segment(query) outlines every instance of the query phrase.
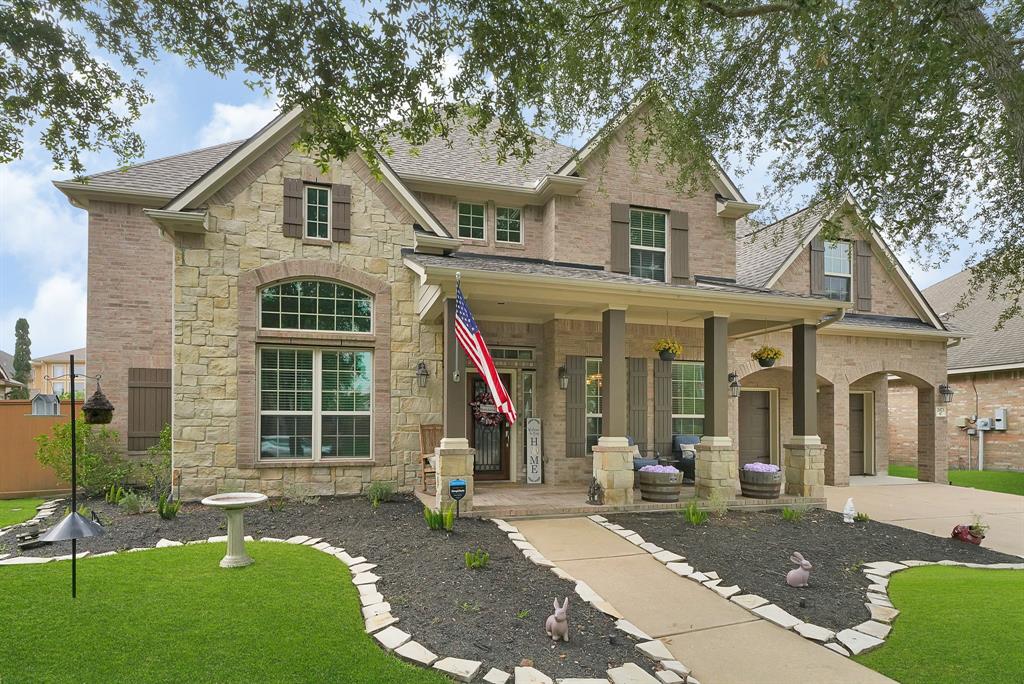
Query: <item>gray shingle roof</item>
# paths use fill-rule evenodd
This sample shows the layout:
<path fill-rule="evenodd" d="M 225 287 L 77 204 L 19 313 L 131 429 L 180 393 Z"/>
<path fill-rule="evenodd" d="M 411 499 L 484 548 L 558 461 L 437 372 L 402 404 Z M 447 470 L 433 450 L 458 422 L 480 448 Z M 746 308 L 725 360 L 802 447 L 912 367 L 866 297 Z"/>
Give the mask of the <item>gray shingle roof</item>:
<path fill-rule="evenodd" d="M 1024 363 L 1024 317 L 1017 317 L 1008 321 L 1000 331 L 994 330 L 997 320 L 1007 304 L 1000 300 L 990 300 L 985 290 L 975 292 L 970 296 L 968 307 L 959 311 L 953 311 L 968 287 L 970 271 L 964 270 L 924 290 L 923 294 L 938 314 L 957 328 L 974 335 L 948 350 L 948 365 L 950 369 Z"/>
<path fill-rule="evenodd" d="M 834 202 L 819 202 L 766 226 L 757 226 L 747 220 L 737 224 L 737 282 L 756 287 L 763 287 L 786 260 L 800 245 L 809 233 L 813 232 L 835 207 Z"/>
<path fill-rule="evenodd" d="M 0 370 L 6 378 L 13 379 L 15 374 L 13 363 L 13 355 L 0 350 Z"/>
<path fill-rule="evenodd" d="M 841 321 L 842 325 L 881 327 L 906 330 L 936 331 L 935 327 L 914 317 L 906 317 L 868 314 L 847 313 Z"/>
<path fill-rule="evenodd" d="M 88 187 L 110 190 L 145 193 L 155 193 L 170 196 L 176 196 L 225 158 L 245 141 L 240 140 L 157 159 L 122 169 L 116 169 L 95 174 L 88 177 Z"/>

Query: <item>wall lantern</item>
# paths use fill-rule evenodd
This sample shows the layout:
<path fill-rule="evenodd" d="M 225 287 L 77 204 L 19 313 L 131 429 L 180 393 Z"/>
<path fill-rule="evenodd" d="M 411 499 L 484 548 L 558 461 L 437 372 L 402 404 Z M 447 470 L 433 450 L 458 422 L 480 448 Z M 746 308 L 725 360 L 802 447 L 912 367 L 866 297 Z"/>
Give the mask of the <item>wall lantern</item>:
<path fill-rule="evenodd" d="M 945 403 L 949 404 L 952 400 L 954 393 L 953 389 L 947 384 L 940 384 L 938 388 L 939 393 L 944 404 Z"/>
<path fill-rule="evenodd" d="M 428 369 L 424 361 L 420 361 L 417 365 L 416 370 L 417 385 L 422 388 L 427 386 L 428 379 L 430 374 Z"/>
<path fill-rule="evenodd" d="M 561 366 L 558 370 L 558 380 L 559 386 L 561 390 L 567 390 L 569 380 L 566 368 L 565 366 Z"/>
<path fill-rule="evenodd" d="M 740 397 L 741 387 L 738 374 L 734 372 L 730 372 L 728 376 L 730 397 L 736 398 Z"/>

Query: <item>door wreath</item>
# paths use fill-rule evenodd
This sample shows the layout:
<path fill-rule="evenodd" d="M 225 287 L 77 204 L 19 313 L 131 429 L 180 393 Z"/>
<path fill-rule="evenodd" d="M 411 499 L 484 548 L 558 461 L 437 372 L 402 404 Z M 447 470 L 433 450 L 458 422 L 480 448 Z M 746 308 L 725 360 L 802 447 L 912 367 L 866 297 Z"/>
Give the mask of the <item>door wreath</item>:
<path fill-rule="evenodd" d="M 500 425 L 504 419 L 504 415 L 497 411 L 489 392 L 485 391 L 480 391 L 469 404 L 471 408 L 474 421 L 478 424 L 488 427 L 495 427 Z M 490 410 L 484 410 L 486 406 Z"/>

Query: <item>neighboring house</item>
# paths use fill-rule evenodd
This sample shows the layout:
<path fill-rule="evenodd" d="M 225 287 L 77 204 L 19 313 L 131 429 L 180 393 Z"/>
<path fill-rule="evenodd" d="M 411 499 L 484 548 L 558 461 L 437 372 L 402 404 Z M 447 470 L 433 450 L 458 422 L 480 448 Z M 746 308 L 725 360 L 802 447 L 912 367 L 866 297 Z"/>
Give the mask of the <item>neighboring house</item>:
<path fill-rule="evenodd" d="M 739 462 L 770 460 L 784 466 L 789 494 L 821 498 L 824 483 L 845 484 L 851 473 L 884 472 L 888 459 L 885 379 L 894 372 L 914 381 L 929 418 L 920 420 L 921 478 L 943 481 L 947 457 L 945 420 L 935 416 L 936 386 L 946 378 L 947 331 L 872 228 L 857 232 L 853 198 L 808 209 L 803 217 L 737 240 L 737 221 L 755 209 L 719 168 L 706 188 L 691 196 L 680 195 L 654 160 L 631 167 L 626 141 L 632 117 L 610 126 L 578 152 L 543 139 L 530 163 L 499 165 L 464 132 L 413 151 L 400 144 L 376 174 L 356 154 L 321 171 L 315 159 L 293 148 L 299 113 L 283 114 L 249 139 L 92 176 L 88 183 L 57 182 L 74 204 L 89 210 L 89 362 L 116 408 L 114 425 L 134 448 L 152 410 L 133 387 L 133 378 L 167 379 L 160 393 L 173 415 L 174 467 L 184 499 L 239 488 L 280 495 L 291 485 L 319 494 L 357 493 L 376 479 L 410 490 L 420 477 L 420 425 L 443 424 L 438 467 L 441 499 L 451 478 L 467 479 L 471 504 L 474 481 L 525 481 L 523 430 L 487 425 L 486 413 L 469 409 L 484 387 L 455 345 L 452 323 L 457 275 L 521 417 L 541 418 L 544 482 L 584 487 L 596 476 L 611 504 L 632 498 L 631 436 L 643 452 L 669 455 L 675 434 L 698 435 L 697 488 L 701 496 L 734 495 Z M 776 368 L 760 369 L 749 353 L 766 341 L 786 351 Z M 685 352 L 676 362 L 660 360 L 652 344 L 665 336 L 681 341 Z M 833 217 L 846 231 L 836 244 L 822 242 L 817 231 Z M 738 399 L 730 399 L 730 373 L 743 387 Z"/>
<path fill-rule="evenodd" d="M 999 331 L 994 329 L 1007 302 L 989 299 L 985 290 L 972 293 L 965 308 L 957 311 L 957 306 L 968 289 L 971 271 L 965 270 L 924 290 L 924 295 L 943 319 L 959 330 L 970 335 L 960 345 L 949 348 L 948 369 L 948 384 L 955 393 L 948 409 L 949 466 L 953 468 L 979 469 L 979 451 L 983 448 L 983 465 L 985 469 L 1005 469 L 1024 470 L 1024 316 L 1011 317 Z M 890 426 L 892 459 L 899 462 L 912 461 L 916 435 L 907 434 L 907 426 L 913 424 L 917 407 L 901 382 L 890 384 L 890 404 L 894 414 Z M 978 429 L 975 418 L 988 419 L 990 429 Z"/>
<path fill-rule="evenodd" d="M 24 386 L 24 384 L 16 380 L 13 362 L 13 355 L 6 352 L 0 351 L 0 399 L 6 399 L 15 390 Z"/>
<path fill-rule="evenodd" d="M 70 356 L 75 355 L 75 367 L 76 375 L 86 375 L 86 348 L 79 348 L 67 351 L 36 358 L 32 360 L 32 375 L 30 383 L 30 391 L 33 396 L 38 393 L 45 394 L 52 394 L 59 397 L 71 392 L 71 380 L 68 376 L 70 372 Z M 84 398 L 86 386 L 86 378 L 75 378 L 75 385 L 78 400 Z"/>

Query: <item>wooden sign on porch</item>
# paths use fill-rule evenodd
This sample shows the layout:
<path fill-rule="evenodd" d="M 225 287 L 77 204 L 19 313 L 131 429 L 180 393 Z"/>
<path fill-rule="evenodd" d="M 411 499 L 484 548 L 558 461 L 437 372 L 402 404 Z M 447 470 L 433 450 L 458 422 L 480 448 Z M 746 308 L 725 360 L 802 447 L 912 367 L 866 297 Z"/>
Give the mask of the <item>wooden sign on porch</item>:
<path fill-rule="evenodd" d="M 526 425 L 526 470 L 527 484 L 542 484 L 542 479 L 541 419 L 537 417 L 528 417 Z"/>

